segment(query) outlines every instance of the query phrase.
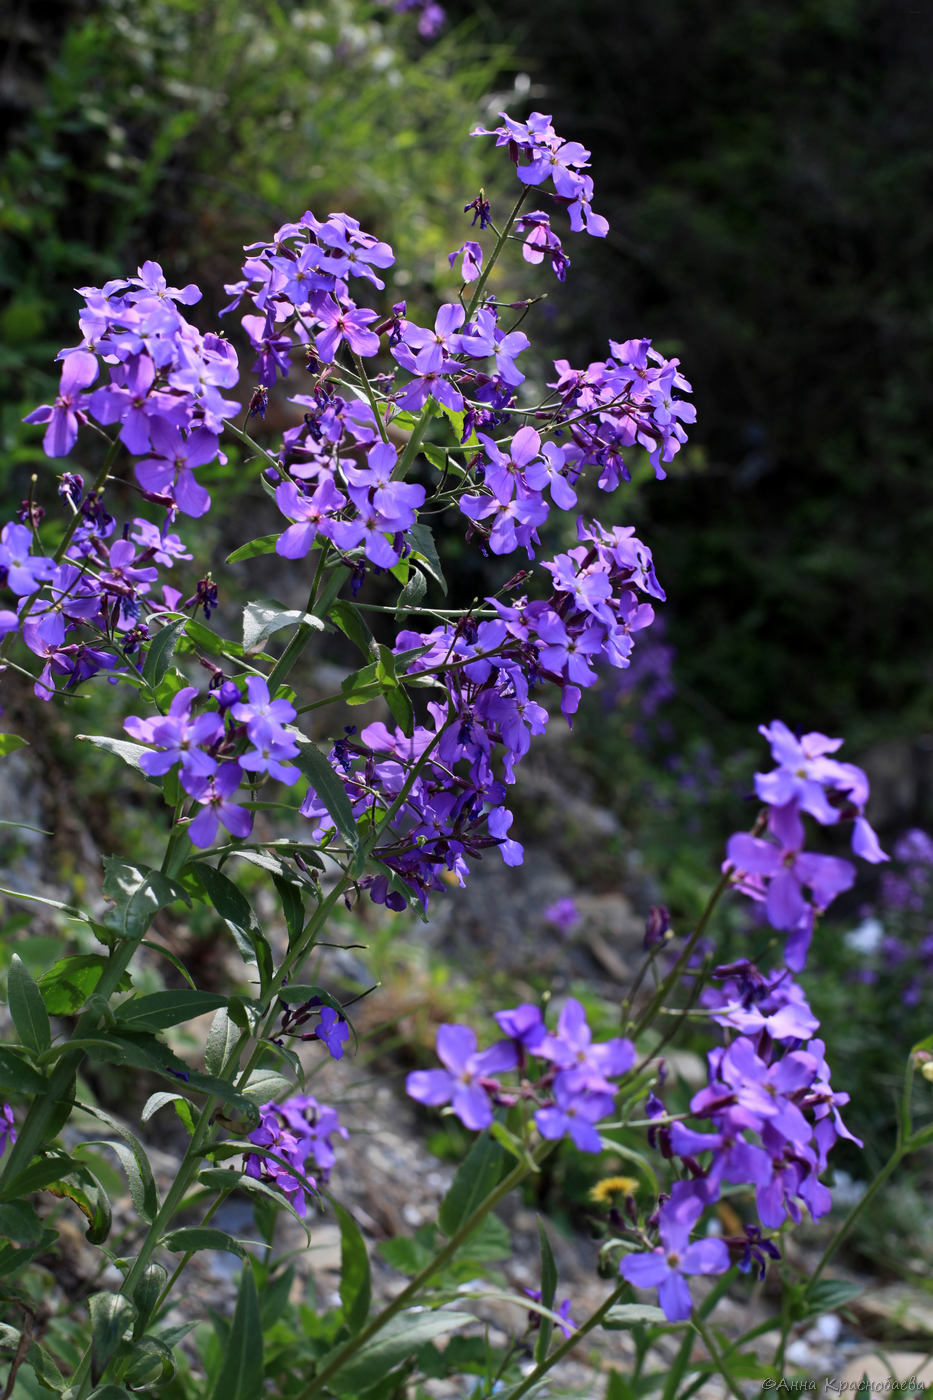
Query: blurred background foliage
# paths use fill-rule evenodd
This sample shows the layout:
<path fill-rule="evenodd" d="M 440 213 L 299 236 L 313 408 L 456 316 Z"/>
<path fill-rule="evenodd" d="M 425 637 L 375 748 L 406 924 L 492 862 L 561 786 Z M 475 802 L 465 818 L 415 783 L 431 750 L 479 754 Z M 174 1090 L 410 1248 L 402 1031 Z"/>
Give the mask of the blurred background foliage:
<path fill-rule="evenodd" d="M 903 0 L 658 0 L 647 6 L 631 0 L 514 0 L 481 12 L 484 32 L 511 37 L 532 80 L 531 106 L 553 114 L 556 130 L 591 147 L 598 208 L 611 222 L 607 246 L 576 238 L 570 250 L 574 263 L 559 310 L 562 352 L 577 364 L 604 355 L 607 336 L 649 335 L 668 353 L 680 354 L 700 417 L 674 481 L 639 493 L 624 509 L 652 546 L 668 596 L 668 639 L 677 649 L 677 684 L 698 728 L 721 743 L 778 712 L 791 724 L 846 733 L 860 745 L 883 733 L 914 734 L 931 726 L 930 604 L 933 587 L 928 401 L 933 361 L 933 145 L 930 140 L 929 72 L 933 53 L 933 9 Z"/>

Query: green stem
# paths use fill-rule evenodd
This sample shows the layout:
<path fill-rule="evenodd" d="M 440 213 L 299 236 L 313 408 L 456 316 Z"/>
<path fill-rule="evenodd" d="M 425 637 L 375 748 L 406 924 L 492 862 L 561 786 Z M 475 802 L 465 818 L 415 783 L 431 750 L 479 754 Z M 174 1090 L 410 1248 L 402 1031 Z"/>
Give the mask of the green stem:
<path fill-rule="evenodd" d="M 827 1247 L 811 1277 L 810 1286 L 817 1281 L 828 1263 L 851 1230 L 856 1221 L 900 1163 L 905 1155 L 912 1149 L 909 1141 L 897 1146 L 891 1156 L 862 1196 L 849 1212 L 845 1220 Z"/>
<path fill-rule="evenodd" d="M 324 574 L 329 545 L 325 544 L 321 550 L 305 611 L 309 616 L 323 618 L 340 589 L 344 580 L 336 570 L 317 596 Z M 276 688 L 281 685 L 296 663 L 311 637 L 318 630 L 309 623 L 301 622 L 297 627 L 268 678 L 269 695 L 274 694 Z"/>
<path fill-rule="evenodd" d="M 694 1325 L 702 1338 L 718 1372 L 722 1377 L 732 1394 L 739 1400 L 746 1400 L 745 1396 L 729 1369 L 722 1354 L 716 1346 L 710 1329 L 698 1312 L 694 1311 L 692 1319 Z"/>
<path fill-rule="evenodd" d="M 310 1400 L 319 1394 L 327 1384 L 356 1352 L 383 1329 L 395 1316 L 416 1299 L 420 1292 L 436 1273 L 445 1266 L 496 1205 L 539 1165 L 553 1148 L 554 1144 L 548 1143 L 538 1150 L 533 1166 L 526 1162 L 520 1162 L 469 1216 L 450 1238 L 447 1243 L 392 1301 L 355 1336 L 346 1342 L 309 1384 L 294 1396 L 292 1400 Z"/>
<path fill-rule="evenodd" d="M 506 242 L 512 227 L 530 193 L 530 186 L 523 186 L 521 193 L 512 209 L 487 262 L 481 272 L 473 291 L 472 297 L 466 310 L 466 320 L 469 321 L 480 302 L 488 280 Z"/>
<path fill-rule="evenodd" d="M 384 420 L 360 355 L 354 355 L 354 360 L 367 397 L 374 414 L 379 432 L 383 442 L 388 443 L 389 439 Z"/>
<path fill-rule="evenodd" d="M 553 1351 L 514 1389 L 508 1392 L 504 1400 L 518 1400 L 527 1393 L 591 1331 L 600 1324 L 610 1309 L 620 1298 L 628 1286 L 623 1282 L 611 1293 L 595 1312 Z"/>

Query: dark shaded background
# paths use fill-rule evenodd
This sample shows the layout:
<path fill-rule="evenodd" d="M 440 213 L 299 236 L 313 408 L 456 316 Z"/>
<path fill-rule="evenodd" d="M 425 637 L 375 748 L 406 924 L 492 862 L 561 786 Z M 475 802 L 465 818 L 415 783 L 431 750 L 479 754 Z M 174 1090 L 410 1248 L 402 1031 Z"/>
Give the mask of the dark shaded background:
<path fill-rule="evenodd" d="M 669 482 L 635 489 L 617 506 L 650 540 L 670 599 L 667 616 L 685 722 L 724 743 L 774 714 L 866 744 L 881 735 L 915 738 L 933 725 L 928 616 L 933 567 L 927 461 L 933 352 L 933 210 L 930 84 L 933 8 L 904 0 L 659 0 L 639 6 L 629 0 L 513 0 L 501 8 L 449 5 L 452 31 L 435 51 L 413 36 L 394 129 L 365 101 L 348 52 L 342 115 L 338 85 L 296 137 L 277 117 L 309 87 L 298 52 L 223 49 L 222 6 L 73 3 L 12 9 L 3 22 L 10 37 L 1 90 L 12 126 L 3 191 L 4 368 L 25 393 L 33 366 L 74 334 L 50 287 L 69 287 L 89 248 L 102 277 L 168 247 L 181 277 L 209 268 L 218 239 L 295 214 L 295 166 L 303 147 L 344 152 L 323 183 L 355 197 L 383 236 L 413 242 L 425 293 L 442 261 L 412 214 L 413 193 L 395 172 L 427 145 L 430 207 L 451 209 L 474 193 L 472 155 L 444 159 L 439 148 L 448 128 L 476 118 L 481 93 L 510 86 L 516 66 L 531 77 L 528 106 L 553 113 L 558 131 L 591 147 L 597 207 L 612 223 L 608 241 L 573 238 L 571 281 L 552 301 L 556 347 L 580 364 L 604 354 L 606 338 L 649 334 L 666 353 L 678 353 L 694 386 L 700 421 Z M 119 14 L 150 28 L 149 50 L 112 27 Z M 194 99 L 178 87 L 185 45 L 204 48 L 200 66 L 183 71 Z M 231 7 L 274 38 L 262 4 Z M 9 462 L 25 459 L 9 413 L 4 444 Z M 371 122 L 368 139 L 344 140 L 341 124 Z M 218 109 L 203 93 L 236 80 Z M 282 12 L 318 9 L 291 1 Z"/>

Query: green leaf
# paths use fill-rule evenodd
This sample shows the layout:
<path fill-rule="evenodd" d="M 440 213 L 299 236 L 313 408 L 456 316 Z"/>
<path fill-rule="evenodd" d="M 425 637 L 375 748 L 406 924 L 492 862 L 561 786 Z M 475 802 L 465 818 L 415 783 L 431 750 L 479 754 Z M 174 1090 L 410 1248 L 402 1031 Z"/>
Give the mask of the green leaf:
<path fill-rule="evenodd" d="M 443 1311 L 424 1312 L 413 1310 L 399 1314 L 349 1359 L 329 1382 L 330 1386 L 339 1396 L 357 1399 L 359 1392 L 372 1385 L 434 1338 L 477 1322 L 472 1314 Z M 321 1359 L 326 1366 L 327 1356 Z"/>
<path fill-rule="evenodd" d="M 186 868 L 196 874 L 209 900 L 234 937 L 240 954 L 246 962 L 255 962 L 259 969 L 263 989 L 272 975 L 272 950 L 249 903 L 236 885 L 224 874 L 206 862 L 191 861 Z"/>
<path fill-rule="evenodd" d="M 187 622 L 185 630 L 186 637 L 200 650 L 210 655 L 227 655 L 241 660 L 245 654 L 242 646 L 218 635 L 195 618 L 190 618 Z"/>
<path fill-rule="evenodd" d="M 7 999 L 12 1020 L 20 1041 L 25 1048 L 40 1055 L 51 1047 L 51 1027 L 39 987 L 18 955 L 14 953 L 11 959 L 7 983 Z"/>
<path fill-rule="evenodd" d="M 173 1231 L 162 1239 L 161 1244 L 171 1252 L 185 1253 L 206 1250 L 218 1250 L 232 1253 L 245 1260 L 248 1256 L 245 1247 L 223 1230 L 206 1226 L 183 1228 Z"/>
<path fill-rule="evenodd" d="M 261 650 L 264 642 L 277 631 L 287 627 L 300 625 L 316 630 L 324 630 L 323 620 L 300 610 L 282 608 L 280 604 L 253 601 L 246 604 L 243 613 L 243 647 L 247 653 Z"/>
<path fill-rule="evenodd" d="M 160 1264 L 150 1263 L 145 1268 L 142 1276 L 133 1291 L 132 1300 L 137 1312 L 136 1324 L 134 1330 L 134 1336 L 138 1337 L 144 1333 L 152 1317 L 160 1297 L 168 1280 L 167 1271 Z"/>
<path fill-rule="evenodd" d="M 194 1125 L 191 1102 L 183 1095 L 178 1093 L 162 1091 L 151 1095 L 144 1106 L 141 1115 L 141 1121 L 145 1123 L 157 1112 L 163 1107 L 169 1104 L 173 1104 L 179 1117 L 190 1134 L 194 1132 Z"/>
<path fill-rule="evenodd" d="M 801 1318 L 819 1315 L 840 1309 L 864 1291 L 864 1285 L 840 1279 L 818 1279 L 806 1288 L 803 1295 Z"/>
<path fill-rule="evenodd" d="M 353 1334 L 361 1330 L 368 1316 L 371 1302 L 371 1283 L 369 1259 L 365 1241 L 352 1215 L 336 1200 L 329 1198 L 338 1218 L 341 1238 L 341 1266 L 340 1295 L 345 1323 Z"/>
<path fill-rule="evenodd" d="M 396 621 L 400 620 L 410 610 L 420 605 L 427 592 L 427 583 L 424 575 L 418 568 L 411 572 L 408 580 L 401 592 L 396 607 Z"/>
<path fill-rule="evenodd" d="M 359 838 L 351 806 L 342 782 L 323 753 L 312 742 L 303 746 L 295 761 L 309 780 L 315 792 L 326 807 L 336 826 L 338 831 L 353 851 L 359 850 Z"/>
<path fill-rule="evenodd" d="M 123 937 L 136 942 L 144 935 L 158 910 L 179 899 L 191 903 L 185 890 L 161 873 L 143 865 L 126 863 L 114 857 L 103 857 L 103 863 L 106 871 L 103 887 L 103 894 L 114 902 L 115 908 L 107 918 L 107 923 Z"/>
<path fill-rule="evenodd" d="M 114 754 L 130 766 L 142 771 L 140 764 L 141 757 L 152 752 L 148 747 L 123 740 L 101 735 L 76 734 L 75 738 L 80 741 L 87 742 L 98 748 Z"/>
<path fill-rule="evenodd" d="M 606 1330 L 624 1330 L 640 1325 L 665 1324 L 667 1319 L 662 1309 L 653 1305 L 631 1304 L 618 1304 L 609 1309 L 605 1315 L 601 1325 Z"/>
<path fill-rule="evenodd" d="M 239 1040 L 241 1032 L 230 1016 L 226 1007 L 222 1007 L 214 1015 L 205 1046 L 205 1066 L 209 1073 L 218 1075 L 222 1074 L 227 1058 Z"/>
<path fill-rule="evenodd" d="M 118 1143 L 108 1141 L 101 1144 L 110 1147 L 119 1158 L 126 1174 L 132 1200 L 138 1214 L 150 1224 L 159 1208 L 158 1192 L 147 1154 L 142 1144 L 129 1128 L 105 1111 L 96 1107 L 84 1106 L 86 1111 L 115 1131 L 123 1141 Z"/>
<path fill-rule="evenodd" d="M 12 1047 L 0 1047 L 0 1087 L 9 1092 L 32 1095 L 45 1093 L 48 1087 L 46 1079 L 28 1063 L 18 1050 Z"/>
<path fill-rule="evenodd" d="M 541 1303 L 545 1307 L 552 1310 L 557 1286 L 557 1269 L 552 1248 L 540 1217 L 537 1220 L 541 1261 Z M 553 1331 L 553 1322 L 549 1317 L 541 1316 L 539 1331 L 535 1347 L 534 1356 L 536 1364 L 540 1365 L 547 1356 Z"/>
<path fill-rule="evenodd" d="M 371 656 L 372 633 L 359 609 L 353 604 L 344 600 L 336 600 L 329 609 L 328 617 L 357 647 L 364 656 Z"/>
<path fill-rule="evenodd" d="M 234 563 L 254 557 L 275 552 L 275 547 L 280 535 L 275 533 L 264 536 L 258 537 L 240 547 L 227 556 L 226 563 Z"/>
<path fill-rule="evenodd" d="M 429 574 L 439 585 L 443 593 L 447 594 L 447 585 L 437 551 L 432 530 L 427 524 L 420 522 L 405 531 L 405 538 L 410 544 L 414 553 L 424 564 Z"/>
<path fill-rule="evenodd" d="M 109 1198 L 102 1184 L 86 1164 L 75 1162 L 73 1169 L 58 1181 L 48 1184 L 45 1189 L 54 1196 L 71 1200 L 85 1216 L 89 1223 L 84 1236 L 93 1244 L 102 1244 L 108 1238 L 112 1225 L 112 1212 Z"/>
<path fill-rule="evenodd" d="M 274 1101 L 280 1103 L 294 1094 L 295 1086 L 293 1082 L 276 1071 L 268 1068 L 260 1068 L 251 1073 L 240 1091 L 245 1097 L 258 1106 Z"/>
<path fill-rule="evenodd" d="M 32 1369 L 40 1383 L 50 1390 L 60 1392 L 65 1389 L 66 1382 L 53 1359 L 37 1343 L 29 1341 L 25 1351 L 25 1361 Z M 22 1334 L 15 1328 L 7 1324 L 0 1324 L 0 1351 L 12 1356 L 18 1353 L 22 1344 Z M 19 1394 L 19 1386 L 14 1393 Z"/>
<path fill-rule="evenodd" d="M 92 1328 L 91 1349 L 91 1382 L 96 1385 L 102 1377 L 108 1363 L 122 1340 L 124 1332 L 132 1325 L 135 1317 L 135 1308 L 129 1300 L 120 1294 L 109 1292 L 101 1292 L 91 1296 L 88 1301 Z"/>
<path fill-rule="evenodd" d="M 124 1002 L 115 1010 L 116 1024 L 132 1030 L 159 1031 L 191 1020 L 196 1017 L 225 1005 L 227 999 L 219 994 L 186 989 L 153 993 Z"/>
<path fill-rule="evenodd" d="M 403 687 L 397 686 L 385 691 L 385 699 L 399 727 L 406 737 L 412 737 L 414 730 L 414 714 L 411 702 L 407 693 Z"/>
<path fill-rule="evenodd" d="M 10 733 L 0 733 L 0 757 L 6 756 L 11 753 L 22 747 L 29 746 L 28 741 L 16 734 Z"/>
<path fill-rule="evenodd" d="M 505 1157 L 504 1150 L 485 1132 L 479 1136 L 459 1169 L 449 1190 L 441 1204 L 438 1215 L 438 1224 L 445 1235 L 452 1236 L 463 1223 L 486 1198 L 499 1182 Z"/>
<path fill-rule="evenodd" d="M 72 955 L 59 960 L 39 978 L 38 984 L 46 1009 L 50 1015 L 73 1015 L 82 1008 L 95 989 L 108 959 L 100 954 Z M 126 972 L 121 978 L 116 991 L 127 991 L 132 985 L 130 975 Z"/>
<path fill-rule="evenodd" d="M 246 1262 L 241 1273 L 237 1297 L 228 1344 L 221 1369 L 211 1393 L 211 1400 L 261 1400 L 264 1388 L 263 1339 L 256 1286 L 251 1267 Z"/>
<path fill-rule="evenodd" d="M 186 625 L 188 618 L 182 617 L 164 625 L 149 645 L 142 673 L 143 679 L 153 690 L 160 684 L 170 665 L 180 632 Z"/>
<path fill-rule="evenodd" d="M 25 1201 L 16 1201 L 6 1204 L 0 1204 L 0 1235 L 19 1245 L 36 1245 L 42 1238 L 45 1227 L 33 1208 Z"/>
<path fill-rule="evenodd" d="M 273 875 L 273 883 L 279 896 L 288 934 L 289 948 L 293 946 L 301 936 L 305 924 L 304 906 L 300 889 L 295 883 L 278 875 Z"/>

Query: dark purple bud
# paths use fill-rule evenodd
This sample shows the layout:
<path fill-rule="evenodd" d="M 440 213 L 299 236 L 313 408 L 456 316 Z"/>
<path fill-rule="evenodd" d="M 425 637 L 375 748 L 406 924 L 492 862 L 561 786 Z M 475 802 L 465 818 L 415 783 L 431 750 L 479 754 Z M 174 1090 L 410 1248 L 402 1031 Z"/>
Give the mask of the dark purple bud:
<path fill-rule="evenodd" d="M 233 681 L 223 680 L 217 690 L 217 694 L 220 711 L 223 712 L 241 701 L 242 697 L 238 686 Z"/>
<path fill-rule="evenodd" d="M 256 415 L 264 420 L 266 410 L 268 403 L 268 391 L 265 386 L 259 385 L 254 391 L 249 402 L 247 414 L 248 419 Z"/>
<path fill-rule="evenodd" d="M 664 941 L 670 928 L 670 914 L 664 905 L 651 908 L 646 924 L 643 946 L 646 951 L 656 947 Z"/>

